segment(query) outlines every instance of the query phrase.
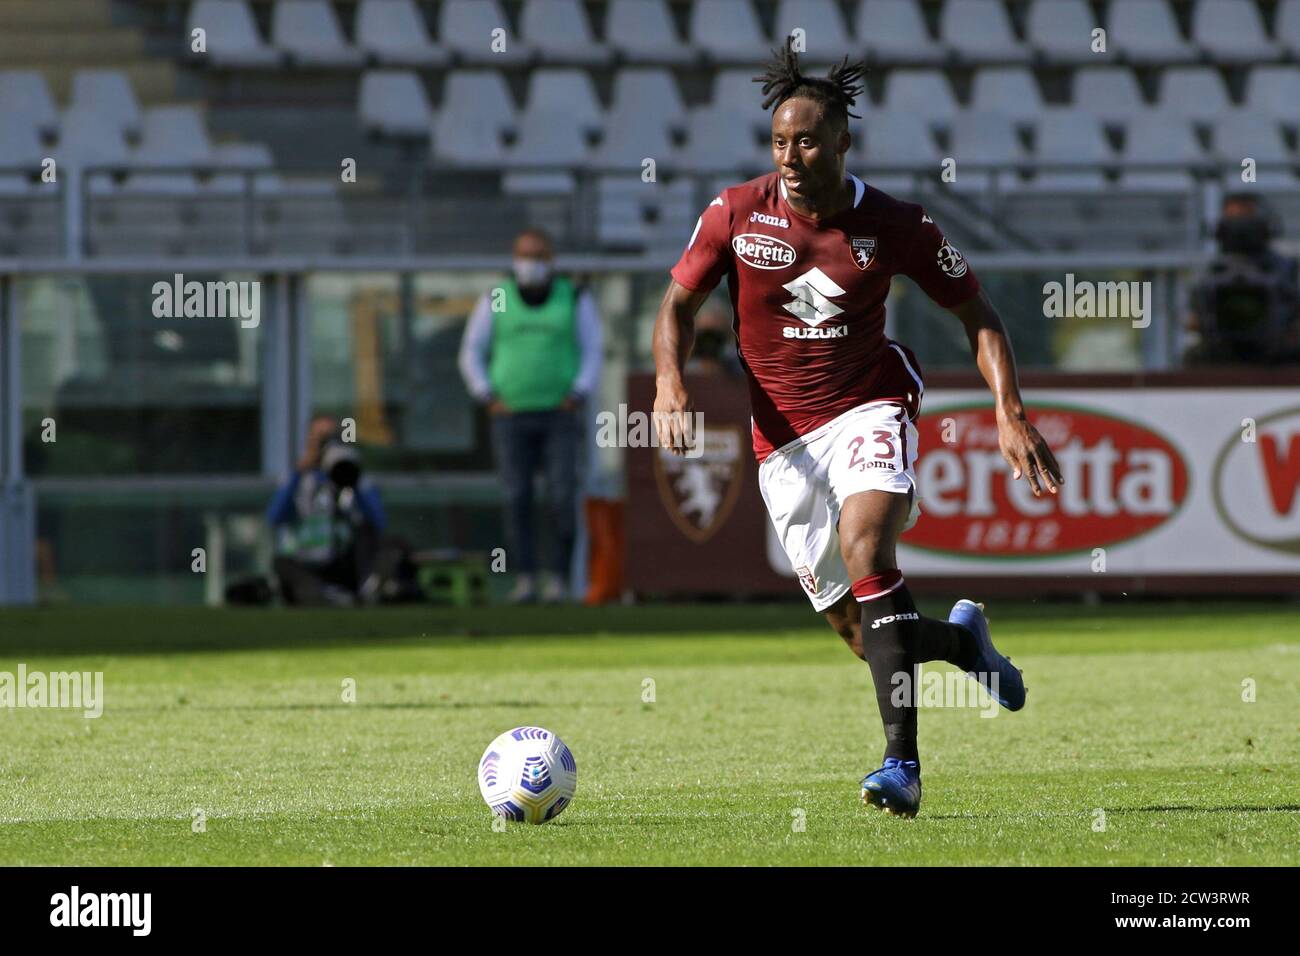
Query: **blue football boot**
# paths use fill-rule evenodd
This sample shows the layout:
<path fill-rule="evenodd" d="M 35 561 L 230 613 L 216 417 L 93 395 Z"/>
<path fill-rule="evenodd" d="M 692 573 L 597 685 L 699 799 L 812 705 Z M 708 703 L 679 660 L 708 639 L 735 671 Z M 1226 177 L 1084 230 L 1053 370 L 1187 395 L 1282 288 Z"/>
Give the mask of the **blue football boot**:
<path fill-rule="evenodd" d="M 973 633 L 977 640 L 979 651 L 977 664 L 971 676 L 979 682 L 1000 705 L 1015 712 L 1024 706 L 1026 693 L 1022 672 L 1012 664 L 1011 660 L 1000 653 L 993 645 L 982 605 L 962 598 L 955 604 L 949 616 L 949 622 L 960 625 Z M 992 685 L 990 675 L 997 675 L 996 691 Z"/>
<path fill-rule="evenodd" d="M 895 757 L 886 757 L 882 767 L 865 777 L 862 782 L 862 799 L 864 803 L 882 810 L 889 814 L 907 818 L 915 817 L 919 809 L 921 798 L 920 770 L 918 761 L 903 761 Z"/>

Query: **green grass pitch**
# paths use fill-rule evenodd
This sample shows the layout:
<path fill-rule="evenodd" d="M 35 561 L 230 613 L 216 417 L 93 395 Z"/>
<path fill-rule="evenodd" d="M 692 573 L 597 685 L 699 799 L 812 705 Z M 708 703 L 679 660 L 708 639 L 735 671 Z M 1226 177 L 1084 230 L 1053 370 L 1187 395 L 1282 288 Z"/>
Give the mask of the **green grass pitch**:
<path fill-rule="evenodd" d="M 0 864 L 137 865 L 320 864 L 1171 865 L 1300 864 L 1300 613 L 1284 604 L 1113 604 L 1094 607 L 990 603 L 994 639 L 1026 670 L 1026 710 L 986 720 L 977 709 L 926 709 L 920 715 L 924 801 L 915 821 L 890 818 L 859 804 L 858 781 L 879 762 L 883 743 L 867 670 L 809 610 L 796 605 L 336 612 L 56 609 L 0 612 L 0 671 L 103 671 L 106 709 L 98 720 L 65 710 L 0 709 Z M 520 723 L 550 727 L 572 747 L 580 769 L 576 801 L 552 825 L 495 829 L 476 788 L 475 765 L 492 737 Z M 356 681 L 356 703 L 341 699 L 348 678 Z M 1246 678 L 1255 681 L 1255 701 L 1242 701 Z M 654 680 L 654 703 L 642 702 L 646 679 Z"/>

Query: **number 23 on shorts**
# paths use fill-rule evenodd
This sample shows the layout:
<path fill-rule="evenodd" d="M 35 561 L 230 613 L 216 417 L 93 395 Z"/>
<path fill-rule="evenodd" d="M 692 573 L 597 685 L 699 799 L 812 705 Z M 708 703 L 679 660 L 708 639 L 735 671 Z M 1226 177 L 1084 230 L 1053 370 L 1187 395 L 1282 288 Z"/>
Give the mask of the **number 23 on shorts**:
<path fill-rule="evenodd" d="M 893 431 L 882 428 L 872 429 L 872 445 L 867 449 L 868 453 L 877 448 L 874 453 L 864 458 L 863 447 L 868 442 L 864 436 L 857 436 L 848 441 L 851 454 L 848 468 L 864 472 L 869 468 L 884 468 L 891 471 L 898 470 L 895 460 L 898 456 L 898 437 Z"/>

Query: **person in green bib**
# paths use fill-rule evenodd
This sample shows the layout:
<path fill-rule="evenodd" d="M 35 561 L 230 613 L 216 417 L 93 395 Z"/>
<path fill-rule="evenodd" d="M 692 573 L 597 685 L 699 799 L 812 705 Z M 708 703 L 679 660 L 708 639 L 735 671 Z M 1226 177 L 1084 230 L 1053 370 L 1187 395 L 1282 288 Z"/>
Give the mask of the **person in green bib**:
<path fill-rule="evenodd" d="M 466 324 L 458 364 L 470 394 L 485 406 L 491 418 L 494 453 L 506 494 L 507 567 L 518 573 L 509 599 L 517 604 L 541 600 L 554 604 L 567 600 L 575 534 L 581 429 L 580 411 L 600 378 L 602 325 L 590 293 L 553 271 L 553 245 L 544 230 L 528 228 L 513 241 L 512 275 L 478 300 Z M 540 471 L 545 476 L 551 546 L 546 577 L 540 580 L 534 538 L 534 477 Z"/>

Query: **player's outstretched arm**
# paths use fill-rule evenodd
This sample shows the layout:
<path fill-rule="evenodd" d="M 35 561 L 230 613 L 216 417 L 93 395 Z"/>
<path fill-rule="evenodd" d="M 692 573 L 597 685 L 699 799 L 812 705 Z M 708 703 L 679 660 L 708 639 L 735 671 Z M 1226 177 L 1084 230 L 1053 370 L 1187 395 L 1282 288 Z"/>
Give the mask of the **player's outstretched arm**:
<path fill-rule="evenodd" d="M 1046 442 L 1026 417 L 1020 395 L 1013 352 L 1002 321 L 985 292 L 981 292 L 951 310 L 963 324 L 979 369 L 994 395 L 1000 447 L 1005 460 L 1012 466 L 1015 478 L 1026 477 L 1035 496 L 1040 496 L 1044 487 L 1054 495 L 1063 482 L 1060 468 Z"/>
<path fill-rule="evenodd" d="M 694 437 L 691 433 L 691 402 L 682 380 L 682 371 L 693 347 L 695 315 L 710 293 L 694 291 L 671 280 L 657 314 L 653 336 L 653 353 L 656 371 L 656 396 L 654 410 L 654 421 L 659 443 L 680 456 L 693 443 Z"/>

